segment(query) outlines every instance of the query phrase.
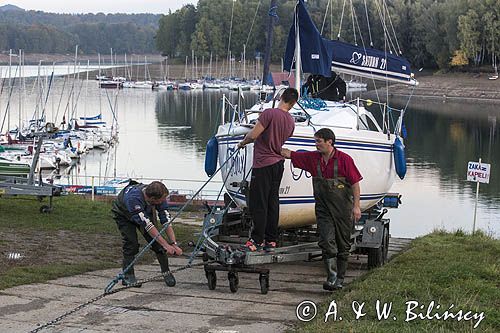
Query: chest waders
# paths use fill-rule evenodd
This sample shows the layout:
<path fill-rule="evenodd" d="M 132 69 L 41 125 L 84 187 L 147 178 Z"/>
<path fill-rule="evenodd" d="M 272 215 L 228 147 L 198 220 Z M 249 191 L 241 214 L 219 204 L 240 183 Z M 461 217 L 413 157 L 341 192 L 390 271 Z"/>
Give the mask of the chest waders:
<path fill-rule="evenodd" d="M 353 207 L 353 193 L 351 185 L 346 181 L 345 177 L 338 177 L 338 160 L 334 158 L 334 172 L 333 179 L 329 179 L 323 178 L 320 165 L 321 159 L 317 165 L 317 176 L 313 178 L 313 186 L 315 201 L 315 212 L 319 236 L 319 240 L 318 244 L 322 251 L 323 259 L 327 275 L 327 279 L 322 286 L 326 290 L 341 289 L 347 267 L 347 261 L 351 245 L 350 240 L 353 227 L 352 213 Z"/>
<path fill-rule="evenodd" d="M 131 264 L 139 251 L 140 245 L 138 239 L 137 230 L 140 231 L 147 243 L 151 242 L 152 238 L 143 226 L 136 225 L 132 220 L 133 213 L 129 212 L 125 203 L 125 189 L 119 193 L 117 198 L 113 203 L 112 209 L 115 221 L 122 236 L 122 251 L 123 257 L 122 266 L 123 272 Z M 175 286 L 176 281 L 173 275 L 170 271 L 169 266 L 168 257 L 163 248 L 158 242 L 154 242 L 150 248 L 155 254 L 160 265 L 161 270 L 164 275 L 164 279 L 167 286 L 171 287 Z M 122 282 L 123 285 L 133 284 L 137 287 L 141 287 L 141 284 L 136 284 L 136 279 L 133 265 L 124 275 Z M 151 216 L 151 220 L 155 225 L 157 215 L 155 207 L 147 204 L 145 208 L 146 215 Z M 130 186 L 137 186 L 141 190 L 146 186 L 132 181 L 126 188 Z"/>

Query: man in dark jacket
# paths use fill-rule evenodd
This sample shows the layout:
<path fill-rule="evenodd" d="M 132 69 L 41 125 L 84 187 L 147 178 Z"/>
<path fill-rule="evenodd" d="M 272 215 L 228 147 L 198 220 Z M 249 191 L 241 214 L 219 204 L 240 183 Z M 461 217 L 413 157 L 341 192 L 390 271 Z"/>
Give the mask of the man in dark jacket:
<path fill-rule="evenodd" d="M 182 251 L 177 244 L 174 232 L 170 224 L 166 229 L 166 234 L 171 243 L 167 242 L 160 234 L 154 223 L 158 215 L 161 224 L 170 223 L 170 216 L 167 209 L 166 199 L 169 192 L 165 185 L 159 181 L 155 181 L 148 185 L 138 183 L 131 181 L 128 186 L 123 189 L 113 203 L 112 210 L 116 222 L 122 236 L 123 244 L 122 248 L 123 256 L 123 262 L 122 266 L 124 271 L 128 268 L 139 251 L 139 244 L 137 236 L 137 229 L 141 232 L 144 238 L 149 243 L 154 237 L 156 239 L 151 248 L 155 253 L 160 265 L 166 285 L 170 287 L 175 286 L 176 282 L 174 277 L 170 271 L 167 254 L 174 255 L 181 255 Z M 125 285 L 136 284 L 136 279 L 133 266 L 124 274 L 124 280 L 121 282 Z"/>

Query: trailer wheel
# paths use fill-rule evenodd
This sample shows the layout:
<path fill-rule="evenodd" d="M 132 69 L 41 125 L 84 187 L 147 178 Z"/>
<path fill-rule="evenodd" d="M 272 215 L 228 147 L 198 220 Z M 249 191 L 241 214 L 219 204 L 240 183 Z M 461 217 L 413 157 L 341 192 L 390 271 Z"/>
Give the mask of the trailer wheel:
<path fill-rule="evenodd" d="M 53 210 L 48 206 L 46 205 L 42 205 L 39 210 L 40 210 L 40 213 L 49 213 Z"/>
<path fill-rule="evenodd" d="M 269 289 L 269 275 L 267 274 L 262 273 L 259 275 L 259 279 L 261 290 L 261 294 L 267 294 Z"/>
<path fill-rule="evenodd" d="M 238 290 L 239 284 L 239 280 L 238 273 L 236 272 L 228 272 L 228 277 L 230 289 L 232 293 L 236 293 Z"/>
<path fill-rule="evenodd" d="M 388 230 L 384 227 L 382 242 L 379 248 L 372 248 L 368 249 L 368 268 L 371 269 L 382 266 L 387 260 L 388 245 L 389 237 Z"/>
<path fill-rule="evenodd" d="M 209 290 L 216 290 L 217 278 L 215 271 L 211 270 L 207 271 L 205 271 L 207 279 L 208 285 Z"/>

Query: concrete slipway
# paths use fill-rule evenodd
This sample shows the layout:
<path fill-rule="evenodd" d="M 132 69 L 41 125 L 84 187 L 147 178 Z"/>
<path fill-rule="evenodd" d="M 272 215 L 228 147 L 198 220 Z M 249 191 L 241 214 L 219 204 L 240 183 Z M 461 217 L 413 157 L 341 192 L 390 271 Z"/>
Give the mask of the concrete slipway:
<path fill-rule="evenodd" d="M 321 261 L 271 265 L 270 290 L 266 296 L 261 294 L 257 275 L 240 273 L 240 286 L 237 293 L 231 294 L 226 273 L 218 272 L 217 289 L 208 291 L 203 266 L 196 267 L 176 273 L 177 286 L 169 289 L 161 280 L 147 283 L 140 288 L 132 288 L 107 296 L 69 316 L 56 325 L 46 328 L 42 332 L 243 332 L 280 332 L 290 328 L 299 322 L 296 317 L 296 306 L 304 300 L 323 301 L 328 295 L 321 286 L 325 276 Z M 28 332 L 91 299 L 101 294 L 106 286 L 117 273 L 117 268 L 92 272 L 70 277 L 61 278 L 44 283 L 19 286 L 0 291 L 0 331 L 5 332 Z M 354 256 L 350 256 L 347 283 L 367 272 L 366 256 Z M 135 272 L 139 279 L 159 274 L 159 265 L 138 265 Z M 390 258 L 409 244 L 409 239 L 391 238 L 389 252 Z M 177 258 L 171 260 L 173 268 L 185 265 L 187 259 Z"/>

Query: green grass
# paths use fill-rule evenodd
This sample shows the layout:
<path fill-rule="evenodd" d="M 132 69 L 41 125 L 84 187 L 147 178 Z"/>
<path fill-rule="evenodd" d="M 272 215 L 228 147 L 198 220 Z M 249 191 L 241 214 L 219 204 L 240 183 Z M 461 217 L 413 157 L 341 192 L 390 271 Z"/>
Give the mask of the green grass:
<path fill-rule="evenodd" d="M 318 307 L 318 316 L 312 321 L 297 328 L 298 332 L 472 332 L 500 332 L 500 240 L 496 240 L 480 232 L 473 236 L 461 232 L 451 233 L 437 231 L 413 241 L 409 249 L 395 258 L 385 266 L 374 270 L 352 283 L 342 291 L 333 293 L 327 302 Z M 476 329 L 471 329 L 477 321 L 435 320 L 424 320 L 416 319 L 405 322 L 407 306 L 405 302 L 414 300 L 425 306 L 424 310 L 415 309 L 411 312 L 426 314 L 427 308 L 431 300 L 442 307 L 437 311 L 435 306 L 431 314 L 438 313 L 442 314 L 454 303 L 451 312 L 456 313 L 460 310 L 476 312 L 484 312 L 485 317 Z M 386 303 L 392 302 L 392 312 L 387 320 L 377 320 L 375 305 L 376 300 Z M 342 316 L 343 321 L 333 321 L 333 316 L 324 324 L 325 314 L 332 299 L 337 303 L 338 316 Z M 364 311 L 366 315 L 356 321 L 351 306 L 353 301 L 365 302 Z"/>
<path fill-rule="evenodd" d="M 22 284 L 37 283 L 60 277 L 73 275 L 95 270 L 115 267 L 119 269 L 121 265 L 121 236 L 112 217 L 110 202 L 92 201 L 76 195 L 70 195 L 54 198 L 54 210 L 50 213 L 39 213 L 40 205 L 47 204 L 45 199 L 42 203 L 31 197 L 0 197 L 0 232 L 11 236 L 0 241 L 0 253 L 4 255 L 11 251 L 24 253 L 26 258 L 17 262 L 9 262 L 2 258 L 6 263 L 6 267 L 0 267 L 0 290 Z M 174 228 L 178 242 L 186 249 L 187 241 L 196 239 L 194 235 L 199 228 L 174 223 Z M 153 256 L 147 251 L 144 257 L 139 259 L 139 263 L 144 264 L 153 260 Z M 51 249 L 40 254 L 41 247 L 50 245 Z M 51 260 L 52 250 L 57 249 L 57 259 Z M 139 236 L 141 245 L 145 245 L 145 241 Z"/>
<path fill-rule="evenodd" d="M 42 266 L 37 266 L 17 267 L 7 271 L 6 273 L 0 275 L 0 290 L 12 287 L 19 285 L 35 283 L 40 283 L 57 278 L 79 274 L 91 271 L 110 268 L 117 267 L 116 263 L 112 262 L 81 262 L 83 263 L 69 264 L 54 264 Z"/>
<path fill-rule="evenodd" d="M 32 197 L 8 197 L 0 198 L 0 227 L 37 229 L 40 230 L 61 230 L 87 232 L 110 233 L 116 233 L 116 226 L 112 218 L 111 207 L 110 203 L 89 200 L 76 195 L 68 195 L 53 198 L 53 211 L 49 213 L 40 214 L 39 209 L 41 205 L 48 205 L 47 200 L 40 202 Z"/>

